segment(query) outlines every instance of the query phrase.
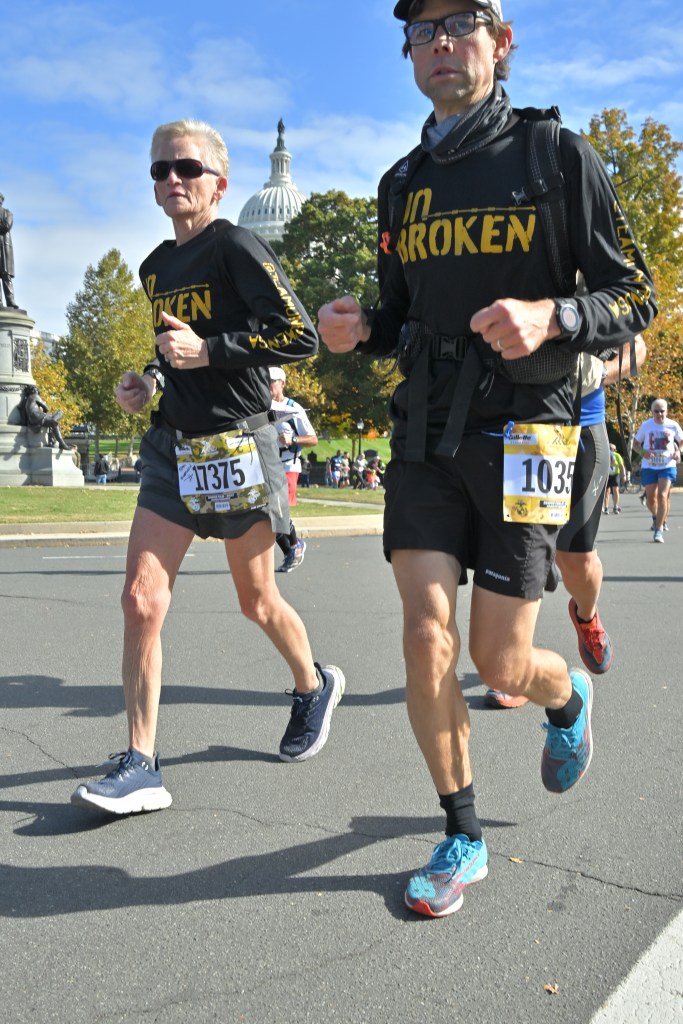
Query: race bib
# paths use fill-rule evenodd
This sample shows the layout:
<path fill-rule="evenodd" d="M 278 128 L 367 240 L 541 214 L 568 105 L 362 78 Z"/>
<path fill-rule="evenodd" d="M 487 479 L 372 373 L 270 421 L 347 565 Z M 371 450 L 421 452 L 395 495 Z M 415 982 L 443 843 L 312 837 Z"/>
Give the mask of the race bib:
<path fill-rule="evenodd" d="M 651 467 L 662 466 L 666 465 L 671 459 L 671 457 L 668 452 L 656 452 L 652 451 L 648 453 L 648 460 Z"/>
<path fill-rule="evenodd" d="M 509 522 L 554 525 L 562 525 L 568 520 L 570 512 L 572 481 L 580 432 L 580 426 L 562 426 L 554 424 L 510 424 L 504 435 L 504 489 L 503 520 Z"/>
<path fill-rule="evenodd" d="M 268 493 L 253 434 L 223 433 L 207 437 L 180 439 L 175 449 L 177 462 L 180 495 L 190 514 L 243 512 L 264 507 L 268 502 Z"/>

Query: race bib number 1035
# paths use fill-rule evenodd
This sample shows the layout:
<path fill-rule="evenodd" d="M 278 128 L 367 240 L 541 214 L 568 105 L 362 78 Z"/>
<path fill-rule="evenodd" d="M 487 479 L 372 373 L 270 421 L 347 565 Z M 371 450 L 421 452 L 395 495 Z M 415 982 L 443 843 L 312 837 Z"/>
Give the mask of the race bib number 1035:
<path fill-rule="evenodd" d="M 553 525 L 562 525 L 568 520 L 570 512 L 572 480 L 581 427 L 550 424 L 511 424 L 504 435 L 504 490 L 503 517 L 505 521 Z"/>

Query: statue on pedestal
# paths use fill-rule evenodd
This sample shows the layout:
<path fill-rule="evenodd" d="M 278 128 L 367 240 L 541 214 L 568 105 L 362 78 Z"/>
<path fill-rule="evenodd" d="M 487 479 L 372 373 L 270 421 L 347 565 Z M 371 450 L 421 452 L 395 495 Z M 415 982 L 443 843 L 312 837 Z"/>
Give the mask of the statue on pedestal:
<path fill-rule="evenodd" d="M 3 206 L 4 196 L 0 192 L 0 280 L 2 284 L 0 291 L 0 306 L 2 302 L 2 294 L 4 290 L 4 304 L 9 308 L 17 309 L 18 307 L 15 301 L 12 281 L 15 272 L 13 246 L 11 236 L 11 230 L 13 223 L 13 216 L 10 210 Z"/>
<path fill-rule="evenodd" d="M 56 444 L 61 450 L 67 450 L 68 446 L 61 433 L 59 422 L 64 414 L 61 410 L 50 414 L 47 404 L 40 398 L 37 385 L 28 385 L 24 387 L 23 406 L 24 415 L 29 428 L 37 432 L 44 429 L 48 430 L 48 435 L 46 447 L 52 447 Z"/>

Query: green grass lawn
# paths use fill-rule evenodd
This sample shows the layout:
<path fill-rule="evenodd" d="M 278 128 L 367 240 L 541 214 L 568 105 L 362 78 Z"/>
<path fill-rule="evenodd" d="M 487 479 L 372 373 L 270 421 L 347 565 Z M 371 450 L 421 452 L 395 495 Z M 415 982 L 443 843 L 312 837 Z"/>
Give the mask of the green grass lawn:
<path fill-rule="evenodd" d="M 324 463 L 327 457 L 336 454 L 337 450 L 348 451 L 357 450 L 358 437 L 354 438 L 348 437 L 326 440 L 321 440 L 312 448 L 304 450 L 310 456 L 310 452 L 315 452 L 319 462 Z M 364 436 L 362 440 L 363 451 L 372 450 L 377 452 L 385 464 L 390 460 L 390 443 L 389 438 L 368 438 Z M 353 450 L 354 439 L 356 446 Z"/>
<path fill-rule="evenodd" d="M 309 456 L 312 451 L 317 455 L 318 461 L 324 463 L 327 457 L 336 454 L 337 450 L 353 452 L 357 450 L 358 436 L 354 438 L 347 437 L 325 440 L 320 440 L 313 448 L 304 450 Z M 364 436 L 362 440 L 363 451 L 370 450 L 377 451 L 384 462 L 388 462 L 390 457 L 389 438 L 368 438 Z M 100 443 L 100 450 L 104 453 L 113 455 L 115 450 L 115 440 L 110 438 L 101 438 Z M 119 439 L 118 448 L 118 457 L 121 458 L 128 455 L 129 439 Z M 140 439 L 136 438 L 133 445 L 134 451 L 133 459 L 137 456 Z M 94 455 L 94 440 L 91 436 L 90 441 L 91 455 Z"/>
<path fill-rule="evenodd" d="M 109 484 L 105 486 L 88 486 L 81 488 L 67 488 L 36 486 L 0 487 L 0 524 L 131 521 L 136 505 L 138 488 Z M 299 490 L 299 497 L 316 500 L 299 503 L 293 511 L 298 518 L 340 515 L 379 513 L 383 504 L 383 492 L 343 490 L 339 491 L 328 488 L 313 487 Z M 350 503 L 357 501 L 367 503 L 367 508 L 353 507 Z M 331 505 L 330 501 L 344 503 Z"/>

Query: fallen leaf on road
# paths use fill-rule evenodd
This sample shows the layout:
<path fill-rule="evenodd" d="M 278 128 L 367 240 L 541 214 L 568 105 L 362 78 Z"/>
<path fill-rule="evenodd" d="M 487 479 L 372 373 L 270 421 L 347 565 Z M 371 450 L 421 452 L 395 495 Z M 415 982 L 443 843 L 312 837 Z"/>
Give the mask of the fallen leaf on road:
<path fill-rule="evenodd" d="M 559 986 L 556 984 L 552 984 L 548 983 L 544 985 L 544 989 L 547 993 L 552 994 L 557 994 L 559 990 Z"/>

